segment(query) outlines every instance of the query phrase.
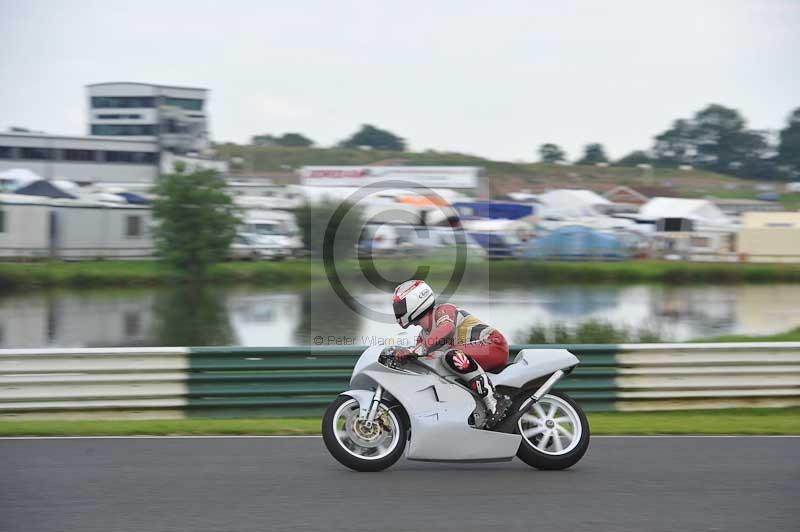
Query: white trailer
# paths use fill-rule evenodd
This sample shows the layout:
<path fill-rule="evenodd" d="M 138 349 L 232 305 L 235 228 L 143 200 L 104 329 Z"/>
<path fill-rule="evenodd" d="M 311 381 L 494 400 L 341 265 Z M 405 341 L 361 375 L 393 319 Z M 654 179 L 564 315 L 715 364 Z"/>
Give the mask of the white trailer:
<path fill-rule="evenodd" d="M 285 246 L 290 249 L 292 255 L 299 255 L 303 248 L 303 243 L 294 213 L 282 210 L 249 209 L 245 211 L 244 218 L 239 229 L 240 233 L 256 235 L 263 237 L 280 237 Z"/>
<path fill-rule="evenodd" d="M 147 258 L 153 256 L 154 248 L 151 236 L 152 217 L 150 208 L 145 205 L 118 204 L 68 199 L 57 199 L 0 193 L 0 258 L 15 259 L 55 258 L 59 259 L 136 258 Z"/>

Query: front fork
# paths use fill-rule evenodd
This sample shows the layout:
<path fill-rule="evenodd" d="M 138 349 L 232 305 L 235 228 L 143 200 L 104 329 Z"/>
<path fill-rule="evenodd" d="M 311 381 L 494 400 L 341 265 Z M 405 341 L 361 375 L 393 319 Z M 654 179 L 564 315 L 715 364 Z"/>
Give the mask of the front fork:
<path fill-rule="evenodd" d="M 366 421 L 366 425 L 369 426 L 373 423 L 377 413 L 379 405 L 382 399 L 383 389 L 379 384 L 376 389 L 367 414 Z"/>

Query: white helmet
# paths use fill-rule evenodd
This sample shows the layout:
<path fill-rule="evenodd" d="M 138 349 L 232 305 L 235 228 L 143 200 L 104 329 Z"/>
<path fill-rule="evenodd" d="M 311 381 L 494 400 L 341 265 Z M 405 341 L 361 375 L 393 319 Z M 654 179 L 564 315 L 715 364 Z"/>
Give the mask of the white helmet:
<path fill-rule="evenodd" d="M 410 280 L 399 285 L 395 290 L 393 296 L 393 305 L 395 316 L 401 327 L 406 328 L 420 318 L 425 312 L 433 307 L 435 303 L 435 294 L 429 285 L 421 280 Z"/>

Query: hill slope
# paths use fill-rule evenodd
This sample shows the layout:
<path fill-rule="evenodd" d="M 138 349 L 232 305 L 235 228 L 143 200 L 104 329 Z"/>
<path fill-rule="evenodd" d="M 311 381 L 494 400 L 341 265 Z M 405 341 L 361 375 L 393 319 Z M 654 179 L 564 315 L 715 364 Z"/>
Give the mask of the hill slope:
<path fill-rule="evenodd" d="M 709 195 L 726 198 L 742 197 L 747 198 L 757 194 L 756 181 L 737 178 L 700 170 L 654 169 L 650 171 L 629 167 L 603 167 L 572 165 L 554 165 L 538 163 L 516 163 L 490 160 L 466 154 L 428 151 L 421 153 L 340 149 L 267 147 L 229 144 L 221 144 L 216 146 L 221 157 L 232 162 L 232 173 L 246 175 L 273 174 L 277 177 L 284 176 L 284 182 L 292 182 L 292 171 L 305 165 L 429 165 L 480 166 L 489 178 L 493 195 L 498 198 L 509 192 L 525 190 L 537 192 L 556 187 L 585 188 L 603 192 L 617 185 L 626 185 L 640 190 L 649 196 L 660 195 L 699 197 Z"/>

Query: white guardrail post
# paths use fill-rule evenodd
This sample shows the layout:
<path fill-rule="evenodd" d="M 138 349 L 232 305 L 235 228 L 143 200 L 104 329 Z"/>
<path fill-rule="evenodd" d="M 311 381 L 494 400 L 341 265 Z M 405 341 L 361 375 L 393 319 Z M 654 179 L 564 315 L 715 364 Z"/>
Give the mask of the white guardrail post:
<path fill-rule="evenodd" d="M 0 349 L 0 418 L 172 418 L 213 414 L 240 415 L 268 412 L 277 416 L 290 409 L 305 409 L 305 413 L 317 412 L 337 393 L 347 386 L 348 375 L 360 347 L 329 353 L 308 348 L 193 348 L 180 347 L 56 349 Z M 800 342 L 779 343 L 637 344 L 567 347 L 585 362 L 558 386 L 592 408 L 592 401 L 604 408 L 625 411 L 741 407 L 779 407 L 800 405 Z M 534 348 L 554 347 L 552 346 L 513 346 Z"/>

